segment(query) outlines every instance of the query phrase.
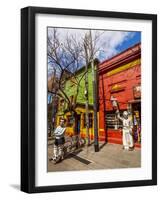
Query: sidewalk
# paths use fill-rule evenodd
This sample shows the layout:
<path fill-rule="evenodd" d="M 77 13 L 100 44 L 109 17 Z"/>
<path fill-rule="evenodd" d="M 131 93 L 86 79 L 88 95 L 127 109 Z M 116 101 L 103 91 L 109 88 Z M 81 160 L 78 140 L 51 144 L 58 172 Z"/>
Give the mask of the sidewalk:
<path fill-rule="evenodd" d="M 92 145 L 89 147 L 85 147 L 76 151 L 76 152 L 69 154 L 62 162 L 55 164 L 51 161 L 49 161 L 49 158 L 52 157 L 53 147 L 50 143 L 48 146 L 48 172 L 57 171 L 66 171 L 83 170 L 104 169 L 128 168 L 136 168 L 141 166 L 141 149 L 139 148 L 135 148 L 134 151 L 126 151 L 122 149 L 122 145 L 117 144 L 100 144 L 100 148 L 102 146 L 102 147 L 99 152 L 94 152 L 94 146 Z"/>

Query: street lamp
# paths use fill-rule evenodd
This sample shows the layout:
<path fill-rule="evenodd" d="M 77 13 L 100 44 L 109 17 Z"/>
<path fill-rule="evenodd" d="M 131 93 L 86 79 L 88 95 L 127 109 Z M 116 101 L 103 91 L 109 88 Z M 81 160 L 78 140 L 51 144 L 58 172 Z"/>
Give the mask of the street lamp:
<path fill-rule="evenodd" d="M 98 134 L 98 126 L 97 111 L 97 102 L 98 98 L 97 93 L 97 78 L 96 71 L 97 69 L 95 63 L 94 65 L 94 60 L 91 61 L 92 66 L 93 78 L 93 101 L 94 117 L 94 146 L 95 152 L 98 152 L 99 150 Z"/>
<path fill-rule="evenodd" d="M 112 96 L 111 96 L 110 100 L 112 104 L 113 108 L 119 109 L 118 108 L 118 103 L 117 98 L 116 98 Z"/>

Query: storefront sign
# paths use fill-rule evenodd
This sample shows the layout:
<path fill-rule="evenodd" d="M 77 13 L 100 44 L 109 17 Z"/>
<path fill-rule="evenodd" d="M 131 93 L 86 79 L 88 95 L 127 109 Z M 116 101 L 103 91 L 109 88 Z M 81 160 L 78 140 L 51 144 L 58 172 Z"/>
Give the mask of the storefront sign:
<path fill-rule="evenodd" d="M 116 84 L 112 86 L 111 89 L 111 93 L 117 92 L 125 89 L 125 87 L 119 84 Z"/>

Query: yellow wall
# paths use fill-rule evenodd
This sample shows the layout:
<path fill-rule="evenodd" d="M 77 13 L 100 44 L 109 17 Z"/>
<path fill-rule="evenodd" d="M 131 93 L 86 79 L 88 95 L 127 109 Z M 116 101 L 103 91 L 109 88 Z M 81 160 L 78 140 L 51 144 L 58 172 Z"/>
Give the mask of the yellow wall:
<path fill-rule="evenodd" d="M 84 116 L 83 115 L 84 115 L 86 111 L 85 108 L 78 107 L 77 109 L 76 107 L 76 111 L 78 115 L 79 114 L 81 115 L 80 124 L 80 134 L 85 136 L 86 134 L 86 129 L 87 128 L 83 127 Z M 70 135 L 73 135 L 73 128 L 74 124 L 72 127 L 66 127 L 66 133 Z M 94 130 L 93 125 L 94 127 L 94 122 L 93 120 L 92 127 L 93 128 L 89 128 L 89 133 L 90 135 L 94 135 Z M 69 112 L 67 113 L 62 117 L 67 118 L 67 116 L 71 115 L 71 113 Z M 57 116 L 57 127 L 59 124 L 59 120 L 61 117 L 62 116 Z M 93 111 L 92 109 L 89 109 L 89 113 L 92 113 L 92 114 L 93 115 Z M 92 118 L 94 117 L 92 116 Z"/>
<path fill-rule="evenodd" d="M 139 59 L 141 58 L 137 59 L 124 65 L 122 65 L 122 66 L 110 71 L 110 72 L 107 73 L 107 76 L 110 76 L 120 72 L 126 70 L 135 66 L 136 65 L 137 65 L 141 63 L 141 59 Z"/>

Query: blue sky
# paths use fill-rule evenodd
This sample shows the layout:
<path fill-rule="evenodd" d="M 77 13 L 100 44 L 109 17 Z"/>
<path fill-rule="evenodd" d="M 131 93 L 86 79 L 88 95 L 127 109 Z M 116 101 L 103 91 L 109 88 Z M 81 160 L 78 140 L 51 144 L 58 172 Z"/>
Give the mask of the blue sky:
<path fill-rule="evenodd" d="M 107 31 L 103 34 L 102 38 L 99 43 L 100 43 L 101 48 L 103 48 L 103 53 L 101 50 L 99 53 L 98 58 L 101 60 L 99 61 L 103 61 L 112 57 L 132 46 L 140 42 L 141 42 L 141 32 L 133 32 L 127 31 L 129 32 L 123 31 Z"/>
<path fill-rule="evenodd" d="M 119 46 L 115 48 L 118 50 L 116 51 L 121 52 L 125 50 L 130 47 L 131 47 L 136 44 L 140 42 L 141 42 L 141 32 L 134 32 L 134 36 L 133 37 L 128 39 L 129 40 L 124 40 L 124 41 L 121 45 L 117 45 Z"/>

